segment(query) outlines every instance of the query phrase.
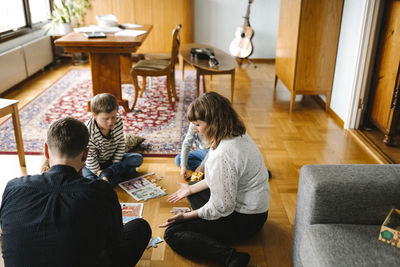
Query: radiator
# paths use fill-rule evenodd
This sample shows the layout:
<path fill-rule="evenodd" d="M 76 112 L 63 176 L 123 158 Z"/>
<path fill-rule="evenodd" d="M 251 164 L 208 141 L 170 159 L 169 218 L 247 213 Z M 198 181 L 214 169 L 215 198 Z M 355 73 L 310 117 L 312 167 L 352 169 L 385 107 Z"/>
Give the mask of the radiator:
<path fill-rule="evenodd" d="M 28 77 L 25 65 L 25 59 L 23 49 L 21 46 L 0 54 L 0 93 L 8 89 L 14 85 Z"/>
<path fill-rule="evenodd" d="M 27 74 L 29 77 L 52 62 L 53 60 L 51 41 L 49 36 L 43 36 L 42 38 L 35 40 L 23 45 L 22 46 L 25 56 Z"/>
<path fill-rule="evenodd" d="M 0 94 L 20 82 L 32 75 L 52 62 L 53 58 L 50 36 L 44 36 L 11 49 L 0 54 Z"/>

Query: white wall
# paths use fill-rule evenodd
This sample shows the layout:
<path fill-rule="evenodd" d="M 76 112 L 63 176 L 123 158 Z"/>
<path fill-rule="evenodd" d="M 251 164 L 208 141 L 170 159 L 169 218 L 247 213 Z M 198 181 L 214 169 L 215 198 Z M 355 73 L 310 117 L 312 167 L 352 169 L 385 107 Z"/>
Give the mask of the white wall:
<path fill-rule="evenodd" d="M 362 36 L 363 18 L 368 0 L 345 0 L 344 5 L 338 48 L 334 78 L 332 90 L 332 95 L 330 107 L 346 124 L 346 120 L 351 105 L 350 101 L 356 81 L 357 73 L 358 56 L 360 53 L 360 44 Z"/>
<path fill-rule="evenodd" d="M 229 45 L 235 36 L 234 34 L 237 27 L 243 25 L 248 3 L 248 0 L 195 0 L 195 42 L 209 44 L 229 53 Z M 278 29 L 280 2 L 279 0 L 254 0 L 250 8 L 250 24 L 255 33 L 252 40 L 254 51 L 250 58 L 275 58 L 276 42 Z"/>

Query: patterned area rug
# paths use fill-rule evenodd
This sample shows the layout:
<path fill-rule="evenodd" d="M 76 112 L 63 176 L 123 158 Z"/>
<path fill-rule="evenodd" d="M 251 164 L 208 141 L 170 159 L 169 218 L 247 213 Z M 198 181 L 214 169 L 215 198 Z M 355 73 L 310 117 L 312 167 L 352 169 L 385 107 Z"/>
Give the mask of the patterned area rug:
<path fill-rule="evenodd" d="M 176 89 L 179 100 L 175 105 L 175 111 L 170 107 L 165 87 L 166 82 L 165 77 L 154 77 L 150 80 L 152 85 L 149 89 L 149 79 L 145 93 L 141 99 L 140 96 L 133 112 L 127 113 L 120 107 L 119 112 L 124 122 L 125 132 L 141 136 L 147 139 L 141 145 L 140 149 L 144 156 L 174 156 L 180 152 L 182 142 L 186 134 L 188 123 L 185 115 L 188 106 L 196 97 L 195 71 L 185 71 L 185 81 L 181 81 L 181 72 L 176 71 Z M 87 102 L 92 96 L 91 74 L 89 69 L 72 69 L 50 87 L 31 102 L 21 109 L 19 113 L 20 117 L 24 146 L 26 154 L 42 154 L 47 129 L 51 122 L 62 117 L 71 116 L 85 122 L 91 117 L 91 113 L 87 112 Z M 16 154 L 16 148 L 12 120 L 8 119 L 0 125 L 0 154 Z M 133 84 L 122 84 L 122 97 L 128 100 L 130 107 L 133 102 L 134 96 Z"/>

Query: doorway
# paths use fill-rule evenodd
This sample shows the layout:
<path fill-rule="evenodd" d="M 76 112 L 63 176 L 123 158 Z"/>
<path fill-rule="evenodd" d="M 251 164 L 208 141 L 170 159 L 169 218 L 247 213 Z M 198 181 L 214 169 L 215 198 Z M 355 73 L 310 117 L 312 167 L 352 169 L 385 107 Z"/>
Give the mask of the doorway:
<path fill-rule="evenodd" d="M 389 0 L 384 2 L 381 25 L 380 24 L 375 57 L 369 89 L 367 95 L 367 104 L 362 117 L 360 129 L 362 133 L 395 163 L 400 163 L 400 65 L 400 0 Z"/>

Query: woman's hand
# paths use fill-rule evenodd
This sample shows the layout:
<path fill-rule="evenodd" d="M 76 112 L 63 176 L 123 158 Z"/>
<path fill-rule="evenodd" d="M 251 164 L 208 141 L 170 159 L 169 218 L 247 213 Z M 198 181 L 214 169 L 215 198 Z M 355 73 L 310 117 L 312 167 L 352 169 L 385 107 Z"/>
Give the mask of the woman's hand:
<path fill-rule="evenodd" d="M 189 185 L 185 183 L 178 182 L 176 183 L 180 184 L 180 189 L 168 197 L 168 201 L 172 203 L 175 203 L 183 198 L 188 196 L 192 193 Z"/>
<path fill-rule="evenodd" d="M 197 173 L 201 172 L 204 173 L 204 164 L 202 164 L 198 166 L 195 171 Z"/>
<path fill-rule="evenodd" d="M 176 222 L 184 221 L 185 219 L 184 214 L 178 214 L 168 219 L 167 222 L 161 225 L 159 225 L 160 228 L 164 228 L 167 227 Z"/>
<path fill-rule="evenodd" d="M 194 210 L 187 213 L 184 213 L 178 214 L 168 219 L 167 222 L 158 226 L 161 228 L 167 227 L 177 222 L 180 222 L 193 219 L 198 218 L 198 210 Z"/>

